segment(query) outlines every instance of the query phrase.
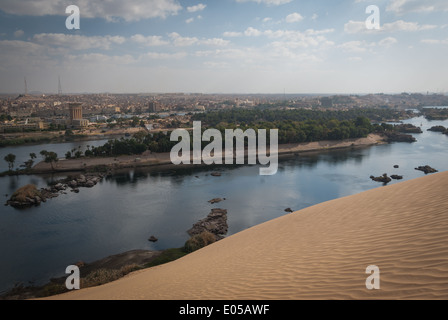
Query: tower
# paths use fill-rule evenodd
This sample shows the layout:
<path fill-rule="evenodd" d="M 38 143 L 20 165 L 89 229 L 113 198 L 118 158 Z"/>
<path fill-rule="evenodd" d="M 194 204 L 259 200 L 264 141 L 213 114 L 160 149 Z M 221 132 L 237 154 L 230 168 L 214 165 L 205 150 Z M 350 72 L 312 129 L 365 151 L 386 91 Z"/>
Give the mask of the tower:
<path fill-rule="evenodd" d="M 58 94 L 59 96 L 62 95 L 62 90 L 60 76 L 58 76 Z"/>
<path fill-rule="evenodd" d="M 83 104 L 74 102 L 75 103 L 69 103 L 69 107 L 70 117 L 71 122 L 73 123 L 74 120 L 81 120 L 83 119 L 82 110 L 82 105 Z"/>

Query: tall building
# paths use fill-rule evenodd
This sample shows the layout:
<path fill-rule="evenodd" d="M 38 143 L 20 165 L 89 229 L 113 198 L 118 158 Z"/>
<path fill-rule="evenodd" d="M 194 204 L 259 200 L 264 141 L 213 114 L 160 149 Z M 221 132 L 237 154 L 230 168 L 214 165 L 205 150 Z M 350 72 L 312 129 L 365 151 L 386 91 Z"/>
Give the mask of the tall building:
<path fill-rule="evenodd" d="M 161 111 L 160 110 L 160 103 L 156 101 L 153 101 L 149 103 L 149 106 L 148 111 L 153 113 Z"/>
<path fill-rule="evenodd" d="M 71 126 L 76 128 L 80 128 L 88 126 L 89 122 L 88 120 L 84 119 L 83 120 L 82 104 L 80 103 L 69 103 L 69 107 L 70 121 Z"/>

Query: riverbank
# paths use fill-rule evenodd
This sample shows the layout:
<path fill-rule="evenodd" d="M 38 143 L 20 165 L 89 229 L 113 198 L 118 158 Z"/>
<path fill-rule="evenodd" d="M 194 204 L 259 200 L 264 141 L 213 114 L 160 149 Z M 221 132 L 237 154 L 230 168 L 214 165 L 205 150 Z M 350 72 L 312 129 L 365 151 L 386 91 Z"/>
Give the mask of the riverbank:
<path fill-rule="evenodd" d="M 36 174 L 56 172 L 76 172 L 88 170 L 94 171 L 99 169 L 104 170 L 105 168 L 112 169 L 137 168 L 144 167 L 155 167 L 174 168 L 179 167 L 172 164 L 170 156 L 170 153 L 152 153 L 149 150 L 141 155 L 123 156 L 114 157 L 92 158 L 64 159 L 59 159 L 58 163 L 53 163 L 53 169 L 50 163 L 40 162 L 33 167 L 32 172 Z M 284 157 L 292 155 L 301 155 L 299 153 L 339 149 L 346 148 L 369 146 L 384 143 L 386 137 L 376 134 L 370 134 L 368 137 L 364 138 L 335 141 L 323 141 L 306 143 L 292 144 L 287 144 L 279 145 L 278 152 L 279 157 Z"/>
<path fill-rule="evenodd" d="M 230 236 L 173 262 L 156 267 L 132 273 L 119 280 L 97 287 L 84 289 L 53 297 L 48 299 L 86 300 L 103 299 L 198 299 L 236 299 L 240 300 L 267 299 L 448 299 L 448 238 L 446 232 L 448 225 L 446 189 L 448 185 L 448 171 L 388 186 L 374 189 L 358 194 L 322 203 L 264 223 Z M 365 270 L 373 264 L 380 269 L 380 290 L 367 290 L 365 281 L 369 275 Z"/>

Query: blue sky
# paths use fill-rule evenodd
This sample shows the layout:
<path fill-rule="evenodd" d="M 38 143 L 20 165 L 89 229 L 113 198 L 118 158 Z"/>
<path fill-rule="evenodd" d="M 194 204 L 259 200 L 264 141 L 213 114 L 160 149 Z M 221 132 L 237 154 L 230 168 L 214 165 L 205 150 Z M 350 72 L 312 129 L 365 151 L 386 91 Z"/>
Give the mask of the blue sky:
<path fill-rule="evenodd" d="M 23 78 L 26 77 L 29 91 L 56 92 L 58 75 L 64 92 L 102 92 L 125 93 L 155 92 L 251 93 L 343 93 L 444 92 L 448 91 L 448 1 L 444 0 L 251 0 L 105 0 L 101 1 L 71 0 L 0 0 L 0 92 L 9 93 L 23 92 Z M 70 5 L 77 5 L 80 10 L 80 30 L 68 30 L 64 24 L 68 16 L 64 9 Z M 368 16 L 366 7 L 375 4 L 380 10 L 380 30 L 368 30 L 364 24 Z"/>

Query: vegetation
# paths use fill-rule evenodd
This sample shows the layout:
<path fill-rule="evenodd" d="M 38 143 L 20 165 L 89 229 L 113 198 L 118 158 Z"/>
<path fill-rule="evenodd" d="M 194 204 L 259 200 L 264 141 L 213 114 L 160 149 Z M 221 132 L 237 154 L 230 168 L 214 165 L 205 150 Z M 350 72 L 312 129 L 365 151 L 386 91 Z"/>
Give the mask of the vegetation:
<path fill-rule="evenodd" d="M 207 231 L 205 231 L 201 233 L 193 236 L 186 242 L 184 246 L 184 250 L 189 253 L 193 252 L 215 242 L 216 240 L 216 236 L 211 233 Z"/>
<path fill-rule="evenodd" d="M 39 153 L 43 156 L 44 160 L 44 162 L 49 163 L 50 163 L 52 170 L 54 170 L 54 165 L 57 161 L 58 163 L 58 155 L 54 152 L 49 152 L 45 150 L 43 150 Z"/>
<path fill-rule="evenodd" d="M 37 196 L 41 197 L 40 191 L 38 190 L 36 186 L 32 184 L 29 184 L 22 187 L 15 191 L 11 197 L 12 202 L 13 201 L 26 202 L 26 198 L 34 198 Z"/>
<path fill-rule="evenodd" d="M 6 155 L 4 158 L 4 159 L 8 164 L 9 171 L 12 171 L 13 167 L 14 169 L 14 165 L 16 158 L 16 156 L 15 155 L 10 153 L 11 154 Z"/>

